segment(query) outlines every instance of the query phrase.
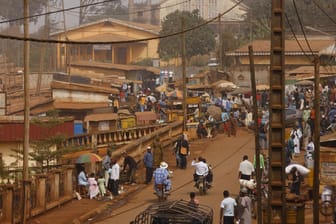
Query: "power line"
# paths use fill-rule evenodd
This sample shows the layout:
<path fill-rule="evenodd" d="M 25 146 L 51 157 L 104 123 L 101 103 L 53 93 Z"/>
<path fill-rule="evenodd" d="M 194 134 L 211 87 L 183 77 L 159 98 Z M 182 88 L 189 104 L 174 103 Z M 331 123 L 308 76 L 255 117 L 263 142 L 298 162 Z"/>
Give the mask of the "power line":
<path fill-rule="evenodd" d="M 7 23 L 9 23 L 17 21 L 27 19 L 25 18 L 29 19 L 42 16 L 47 15 L 53 14 L 61 12 L 69 11 L 80 8 L 85 7 L 96 5 L 97 5 L 110 2 L 117 1 L 115 0 L 105 0 L 100 2 L 92 3 L 80 6 L 73 7 L 65 9 L 43 13 L 29 16 L 27 17 L 22 17 L 9 20 L 6 20 L 0 21 L 0 24 Z"/>
<path fill-rule="evenodd" d="M 240 0 L 234 5 L 230 8 L 217 16 L 205 22 L 190 28 L 180 31 L 156 37 L 137 39 L 122 41 L 104 41 L 100 42 L 88 41 L 74 41 L 64 40 L 66 41 L 60 40 L 45 39 L 35 38 L 30 37 L 28 38 L 9 35 L 0 34 L 0 38 L 3 39 L 9 39 L 21 41 L 27 41 L 45 43 L 66 44 L 73 44 L 84 45 L 97 44 L 101 45 L 106 44 L 122 44 L 133 43 L 152 40 L 165 38 L 183 34 L 207 25 L 212 22 L 216 20 L 224 15 L 228 13 L 238 6 L 244 1 Z"/>
<path fill-rule="evenodd" d="M 288 16 L 285 12 L 285 17 L 291 31 L 297 43 L 301 50 L 308 59 L 311 60 L 311 59 L 306 53 L 297 37 L 295 33 L 292 25 L 289 20 Z"/>
<path fill-rule="evenodd" d="M 307 45 L 312 55 L 314 54 L 312 50 L 308 40 L 306 36 L 306 33 L 305 33 L 303 25 L 298 11 L 295 0 L 293 0 L 293 3 L 296 15 L 297 15 L 298 21 L 302 32 Z"/>
<path fill-rule="evenodd" d="M 192 1 L 190 0 L 185 0 L 185 1 L 174 4 L 169 5 L 162 7 L 155 7 L 150 9 L 144 10 L 140 10 L 134 11 L 127 13 L 121 13 L 113 14 L 113 16 L 119 16 L 136 14 L 141 13 L 154 11 L 162 9 L 169 8 L 183 4 Z M 69 12 L 69 14 L 71 14 L 75 16 L 78 16 L 79 12 Z M 96 15 L 96 13 L 86 13 L 86 15 Z"/>
<path fill-rule="evenodd" d="M 313 2 L 323 13 L 324 14 L 335 24 L 336 24 L 336 20 L 333 19 L 320 5 L 314 0 L 313 1 Z"/>

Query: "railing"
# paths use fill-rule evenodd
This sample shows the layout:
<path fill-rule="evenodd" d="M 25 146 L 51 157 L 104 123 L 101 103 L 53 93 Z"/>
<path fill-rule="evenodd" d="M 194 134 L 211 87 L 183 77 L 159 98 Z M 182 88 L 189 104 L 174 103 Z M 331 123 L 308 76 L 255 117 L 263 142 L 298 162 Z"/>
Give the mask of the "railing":
<path fill-rule="evenodd" d="M 41 174 L 33 176 L 32 180 L 25 183 L 28 190 L 28 206 L 26 206 L 28 212 L 27 214 L 27 218 L 36 216 L 73 199 L 73 191 L 74 189 L 73 184 L 74 166 L 68 165 L 58 169 L 52 170 L 47 174 Z M 5 224 L 13 224 L 20 223 L 22 207 L 22 183 L 15 183 L 13 184 L 6 184 L 0 185 L 0 208 L 1 214 L 0 219 L 0 223 Z"/>
<path fill-rule="evenodd" d="M 26 182 L 28 190 L 28 206 L 26 206 L 27 210 L 28 218 L 36 216 L 73 199 L 76 184 L 73 165 L 64 165 L 60 168 L 52 169 L 46 174 L 38 174 L 32 177 L 31 181 Z M 182 134 L 183 122 L 175 122 L 164 126 L 160 125 L 146 127 L 122 131 L 114 132 L 115 135 L 126 136 L 123 140 L 128 139 L 132 140 L 130 143 L 120 148 L 114 152 L 114 155 L 121 158 L 122 151 L 126 151 L 138 160 L 142 159 L 143 154 L 146 149 L 146 146 L 151 145 L 156 137 L 159 136 L 163 148 L 170 147 L 176 140 L 178 136 Z M 22 183 L 16 183 L 12 184 L 0 184 L 0 224 L 13 224 L 20 223 L 22 207 Z M 100 133 L 96 135 L 99 143 L 109 143 L 104 140 L 110 138 L 107 136 L 113 136 L 113 133 Z M 88 138 L 86 134 L 83 138 Z"/>
<path fill-rule="evenodd" d="M 159 125 L 151 125 L 132 128 L 118 130 L 114 131 L 110 131 L 86 134 L 74 136 L 67 139 L 63 144 L 63 146 L 82 146 L 94 148 L 98 146 L 106 145 L 110 143 L 122 143 L 139 139 L 147 135 L 152 133 L 161 128 L 168 125 L 166 124 L 161 124 Z"/>

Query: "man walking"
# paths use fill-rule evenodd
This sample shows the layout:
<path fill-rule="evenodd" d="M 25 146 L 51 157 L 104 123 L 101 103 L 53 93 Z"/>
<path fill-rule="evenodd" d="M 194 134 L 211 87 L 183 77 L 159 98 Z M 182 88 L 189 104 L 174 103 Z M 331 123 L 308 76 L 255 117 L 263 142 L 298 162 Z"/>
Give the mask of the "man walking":
<path fill-rule="evenodd" d="M 223 193 L 224 198 L 221 203 L 220 206 L 220 224 L 234 224 L 234 214 L 235 206 L 237 206 L 236 200 L 229 196 L 229 191 L 225 190 Z"/>
<path fill-rule="evenodd" d="M 118 193 L 119 183 L 120 171 L 120 167 L 115 158 L 114 157 L 111 161 L 111 167 L 108 172 L 109 172 L 110 177 L 108 187 L 109 185 L 109 191 L 113 194 L 111 195 L 116 196 L 120 193 Z"/>
<path fill-rule="evenodd" d="M 149 145 L 147 148 L 147 151 L 144 156 L 143 160 L 146 170 L 146 177 L 145 184 L 149 184 L 151 182 L 153 174 L 153 155 L 151 151 L 151 147 Z"/>
<path fill-rule="evenodd" d="M 254 167 L 252 163 L 248 160 L 248 156 L 246 155 L 243 156 L 243 160 L 240 164 L 239 169 L 238 179 L 249 180 L 253 178 L 254 171 Z"/>

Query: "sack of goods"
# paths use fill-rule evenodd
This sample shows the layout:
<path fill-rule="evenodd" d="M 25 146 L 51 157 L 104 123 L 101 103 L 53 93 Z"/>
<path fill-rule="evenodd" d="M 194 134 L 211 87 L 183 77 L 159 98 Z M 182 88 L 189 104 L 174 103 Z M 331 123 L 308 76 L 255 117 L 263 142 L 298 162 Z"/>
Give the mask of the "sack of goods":
<path fill-rule="evenodd" d="M 256 184 L 254 180 L 248 180 L 240 179 L 239 181 L 241 186 L 243 187 L 247 187 L 249 189 L 254 189 L 256 188 Z"/>

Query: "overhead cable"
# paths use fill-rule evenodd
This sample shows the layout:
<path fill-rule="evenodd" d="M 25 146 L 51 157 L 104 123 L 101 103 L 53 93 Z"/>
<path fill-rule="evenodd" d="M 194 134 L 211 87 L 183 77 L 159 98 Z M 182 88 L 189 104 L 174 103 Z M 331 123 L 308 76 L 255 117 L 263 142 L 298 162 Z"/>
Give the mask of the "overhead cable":
<path fill-rule="evenodd" d="M 99 45 L 108 44 L 123 44 L 140 42 L 152 40 L 165 38 L 173 36 L 181 35 L 181 34 L 195 30 L 201 27 L 205 26 L 214 21 L 233 10 L 235 8 L 240 5 L 243 1 L 244 0 L 240 0 L 234 5 L 230 8 L 217 16 L 202 23 L 198 25 L 176 32 L 169 34 L 163 35 L 156 37 L 129 40 L 121 41 L 103 41 L 99 42 L 91 41 L 80 41 L 62 40 L 44 39 L 28 37 L 28 38 L 16 36 L 0 34 L 0 38 L 3 39 L 9 39 L 21 41 L 27 41 L 44 43 L 73 44 L 84 45 L 95 44 Z"/>
<path fill-rule="evenodd" d="M 305 32 L 304 29 L 299 13 L 297 8 L 295 0 L 293 0 L 294 10 L 295 8 L 295 13 L 296 13 L 299 24 L 304 37 L 307 45 L 312 55 L 314 55 L 314 52 L 313 52 L 308 40 Z"/>
<path fill-rule="evenodd" d="M 26 19 L 29 19 L 39 17 L 41 16 L 53 14 L 61 12 L 69 11 L 80 8 L 85 7 L 96 5 L 97 5 L 114 1 L 117 1 L 115 0 L 105 0 L 100 2 L 92 3 L 80 6 L 73 7 L 65 9 L 58 10 L 44 13 L 33 15 L 26 17 L 22 17 L 8 20 L 4 20 L 0 21 L 0 24 L 7 23 L 9 23 Z"/>
<path fill-rule="evenodd" d="M 336 24 L 336 20 L 331 17 L 315 0 L 313 0 L 313 2 L 323 13 L 324 14 L 335 24 Z"/>

